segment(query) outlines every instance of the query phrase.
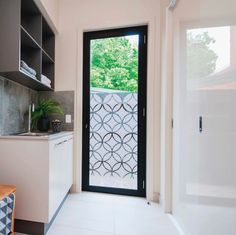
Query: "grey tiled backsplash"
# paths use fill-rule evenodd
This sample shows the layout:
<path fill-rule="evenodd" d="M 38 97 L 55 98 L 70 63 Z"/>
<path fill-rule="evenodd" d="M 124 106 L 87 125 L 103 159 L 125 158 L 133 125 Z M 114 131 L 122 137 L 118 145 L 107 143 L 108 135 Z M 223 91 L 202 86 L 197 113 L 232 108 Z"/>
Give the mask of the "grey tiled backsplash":
<path fill-rule="evenodd" d="M 48 92 L 43 91 L 38 93 L 39 95 L 38 94 L 39 99 L 52 99 L 58 102 L 62 108 L 64 112 L 65 115 L 64 116 L 58 115 L 60 116 L 56 115 L 52 116 L 51 119 L 58 119 L 62 121 L 62 130 L 65 131 L 73 131 L 74 129 L 74 91 L 66 91 Z M 65 116 L 66 114 L 71 115 L 71 123 L 65 123 Z"/>
<path fill-rule="evenodd" d="M 25 114 L 28 109 L 29 103 L 34 102 L 37 106 L 38 99 L 43 97 L 46 98 L 52 98 L 56 100 L 60 103 L 66 114 L 72 114 L 72 123 L 67 125 L 63 124 L 63 130 L 73 130 L 74 128 L 74 91 L 52 92 L 40 92 L 34 91 L 28 88 L 6 79 L 0 76 L 0 135 L 15 134 L 15 133 L 26 132 L 28 127 L 28 116 Z M 62 117 L 56 117 L 64 122 L 64 116 Z"/>
<path fill-rule="evenodd" d="M 0 78 L 0 97 L 1 101 L 0 108 L 1 112 L 0 113 L 0 134 L 3 135 L 18 133 L 27 131 L 27 122 L 28 118 L 25 114 L 31 101 L 37 102 L 37 92 L 36 92 L 18 84 L 10 81 L 1 77 Z"/>

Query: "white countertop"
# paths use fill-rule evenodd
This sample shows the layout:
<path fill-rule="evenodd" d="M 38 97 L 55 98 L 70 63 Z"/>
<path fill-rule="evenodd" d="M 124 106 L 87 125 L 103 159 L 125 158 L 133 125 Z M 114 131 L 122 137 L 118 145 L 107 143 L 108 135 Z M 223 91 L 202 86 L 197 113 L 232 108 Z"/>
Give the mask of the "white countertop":
<path fill-rule="evenodd" d="M 0 140 L 8 139 L 19 140 L 52 140 L 67 136 L 72 135 L 75 133 L 72 131 L 62 131 L 62 132 L 50 134 L 51 135 L 36 136 L 32 136 L 16 135 L 18 134 L 14 135 L 6 135 L 0 136 Z"/>

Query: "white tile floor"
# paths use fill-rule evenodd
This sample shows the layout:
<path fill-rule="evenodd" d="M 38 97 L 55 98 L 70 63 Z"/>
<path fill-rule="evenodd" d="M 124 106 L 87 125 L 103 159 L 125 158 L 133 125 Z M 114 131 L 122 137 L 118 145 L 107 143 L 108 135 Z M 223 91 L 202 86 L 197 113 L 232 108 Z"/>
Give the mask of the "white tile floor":
<path fill-rule="evenodd" d="M 110 195 L 106 194 L 90 193 L 84 192 L 80 194 L 70 194 L 50 229 L 47 235 L 68 235 L 72 234 L 79 235 L 179 235 L 175 227 L 167 215 L 162 213 L 158 204 L 154 203 L 148 205 L 146 200 L 141 198 Z"/>

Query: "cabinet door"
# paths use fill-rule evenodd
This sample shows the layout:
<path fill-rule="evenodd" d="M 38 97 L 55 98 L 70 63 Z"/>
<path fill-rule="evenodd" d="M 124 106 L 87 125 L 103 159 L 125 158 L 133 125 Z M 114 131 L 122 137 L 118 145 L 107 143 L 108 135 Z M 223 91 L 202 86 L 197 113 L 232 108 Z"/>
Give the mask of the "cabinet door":
<path fill-rule="evenodd" d="M 68 192 L 72 184 L 72 168 L 73 150 L 72 152 L 73 146 L 73 141 L 72 136 L 68 136 L 70 137 L 61 138 L 50 143 L 50 169 L 49 200 L 49 218 L 50 220 L 60 205 L 64 198 Z"/>
<path fill-rule="evenodd" d="M 73 139 L 71 138 L 69 138 L 65 144 L 63 146 L 63 157 L 62 155 L 63 167 L 64 167 L 63 172 L 64 172 L 61 183 L 63 184 L 63 187 L 66 194 L 69 190 L 73 182 Z"/>

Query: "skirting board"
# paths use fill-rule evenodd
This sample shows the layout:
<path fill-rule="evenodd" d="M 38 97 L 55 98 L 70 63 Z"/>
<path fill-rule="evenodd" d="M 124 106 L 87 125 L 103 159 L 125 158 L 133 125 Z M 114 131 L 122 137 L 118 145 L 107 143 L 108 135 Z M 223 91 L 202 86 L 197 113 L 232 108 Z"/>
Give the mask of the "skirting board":
<path fill-rule="evenodd" d="M 153 201 L 159 203 L 160 203 L 160 193 L 154 192 L 153 195 Z"/>
<path fill-rule="evenodd" d="M 76 189 L 76 185 L 74 184 L 72 184 L 72 186 L 70 190 L 70 193 L 76 193 L 77 192 Z"/>
<path fill-rule="evenodd" d="M 64 198 L 62 202 L 58 208 L 50 222 L 47 224 L 37 222 L 21 220 L 15 219 L 15 232 L 23 233 L 26 234 L 41 235 L 45 235 L 49 229 L 55 219 L 61 208 L 67 198 L 69 194 L 69 191 Z"/>

